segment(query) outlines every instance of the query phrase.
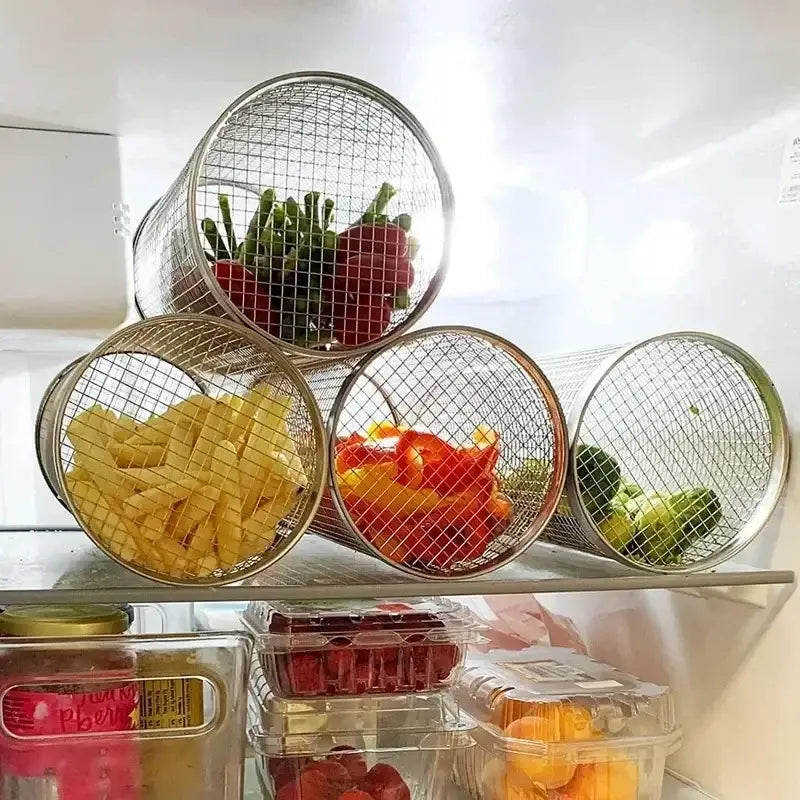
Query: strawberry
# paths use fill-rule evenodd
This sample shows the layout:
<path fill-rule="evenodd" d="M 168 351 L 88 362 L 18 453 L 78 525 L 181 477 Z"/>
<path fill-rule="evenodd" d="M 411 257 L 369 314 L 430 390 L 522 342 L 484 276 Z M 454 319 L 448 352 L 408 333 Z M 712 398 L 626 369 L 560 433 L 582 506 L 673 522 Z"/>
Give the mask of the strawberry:
<path fill-rule="evenodd" d="M 412 800 L 409 789 L 399 772 L 390 764 L 380 763 L 373 766 L 359 784 L 359 788 L 366 792 L 376 800 Z"/>
<path fill-rule="evenodd" d="M 374 798 L 369 794 L 357 788 L 351 788 L 339 796 L 338 800 L 374 800 Z"/>
<path fill-rule="evenodd" d="M 333 680 L 340 691 L 348 691 L 348 687 L 352 686 L 353 672 L 355 668 L 355 651 L 349 646 L 335 647 L 334 648 L 325 652 L 324 657 L 325 670 L 328 677 Z"/>
<path fill-rule="evenodd" d="M 453 644 L 439 644 L 431 647 L 431 659 L 434 674 L 439 681 L 443 681 L 448 678 L 459 662 L 461 653 L 458 647 Z"/>
<path fill-rule="evenodd" d="M 274 787 L 276 792 L 289 783 L 296 780 L 300 773 L 311 763 L 311 759 L 307 757 L 281 757 L 279 758 L 270 758 L 268 768 L 273 780 Z"/>
<path fill-rule="evenodd" d="M 311 768 L 322 773 L 328 779 L 329 785 L 329 796 L 336 797 L 342 792 L 353 786 L 354 780 L 350 775 L 346 767 L 339 761 L 325 759 L 315 762 Z"/>
<path fill-rule="evenodd" d="M 301 653 L 297 654 L 291 654 L 288 666 L 289 683 L 293 692 L 300 695 L 311 695 L 324 693 L 325 687 L 321 661 L 318 655 L 310 653 Z"/>
<path fill-rule="evenodd" d="M 357 781 L 363 779 L 367 772 L 366 762 L 362 753 L 357 751 L 349 745 L 342 745 L 332 748 L 327 758 L 329 760 L 341 763 L 347 770 L 352 780 Z"/>
<path fill-rule="evenodd" d="M 328 778 L 321 772 L 312 767 L 303 772 L 297 780 L 283 786 L 276 795 L 276 800 L 318 800 L 327 796 L 329 787 Z"/>

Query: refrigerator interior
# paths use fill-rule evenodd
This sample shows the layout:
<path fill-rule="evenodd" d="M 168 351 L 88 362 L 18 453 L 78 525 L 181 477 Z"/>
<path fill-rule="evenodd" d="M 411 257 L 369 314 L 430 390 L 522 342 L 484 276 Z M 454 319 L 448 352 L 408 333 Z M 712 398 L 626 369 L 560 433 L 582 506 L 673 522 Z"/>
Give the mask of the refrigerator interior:
<path fill-rule="evenodd" d="M 457 204 L 453 257 L 445 288 L 422 324 L 468 324 L 493 330 L 533 354 L 626 342 L 668 330 L 698 329 L 733 339 L 761 361 L 784 399 L 792 433 L 798 428 L 800 304 L 800 194 L 794 193 L 790 156 L 800 135 L 800 8 L 787 0 L 756 5 L 739 0 L 718 4 L 636 2 L 555 4 L 534 0 L 417 0 L 400 7 L 382 0 L 257 4 L 176 1 L 160 5 L 45 0 L 34 5 L 5 4 L 0 13 L 2 72 L 15 77 L 0 88 L 0 125 L 112 134 L 118 144 L 122 187 L 132 226 L 167 186 L 217 112 L 250 84 L 296 69 L 333 69 L 358 75 L 392 92 L 419 116 L 437 144 L 452 178 Z M 791 743 L 799 707 L 791 689 L 800 649 L 796 635 L 800 608 L 787 587 L 765 590 L 761 607 L 667 591 L 554 596 L 544 602 L 573 617 L 594 656 L 676 690 L 686 740 L 669 765 L 721 800 L 791 796 L 797 781 Z M 51 377 L 93 340 L 53 330 L 4 331 L 0 340 L 0 524 L 5 527 L 65 525 L 69 518 L 40 479 L 30 431 L 41 394 Z M 798 476 L 792 471 L 783 503 L 758 541 L 738 557 L 745 563 L 790 569 L 800 564 Z M 82 226 L 108 224 L 67 203 L 49 210 L 44 192 L 32 190 L 25 202 L 30 214 L 56 213 Z M 83 280 L 110 263 L 89 257 L 73 261 Z M 101 328 L 104 317 L 83 297 L 88 328 Z M 3 275 L 30 289 L 33 272 L 17 269 Z"/>

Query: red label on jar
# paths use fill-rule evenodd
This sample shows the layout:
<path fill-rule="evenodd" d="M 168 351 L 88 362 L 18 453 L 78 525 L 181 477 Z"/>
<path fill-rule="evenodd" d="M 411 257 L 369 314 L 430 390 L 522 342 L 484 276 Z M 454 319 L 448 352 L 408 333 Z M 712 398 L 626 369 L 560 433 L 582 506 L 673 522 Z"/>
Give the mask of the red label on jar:
<path fill-rule="evenodd" d="M 102 734 L 137 730 L 139 726 L 139 686 L 135 683 L 126 683 L 96 691 L 68 692 L 36 691 L 30 687 L 9 689 L 2 698 L 3 726 L 19 740 L 3 735 L 0 751 L 0 773 L 36 780 L 45 777 L 57 785 L 59 800 L 138 800 L 140 777 L 137 741 L 122 735 L 105 738 Z"/>
<path fill-rule="evenodd" d="M 3 723 L 12 734 L 23 737 L 97 733 L 131 730 L 138 728 L 138 713 L 139 691 L 138 684 L 133 683 L 94 692 L 59 693 L 13 688 L 4 695 L 2 707 Z"/>

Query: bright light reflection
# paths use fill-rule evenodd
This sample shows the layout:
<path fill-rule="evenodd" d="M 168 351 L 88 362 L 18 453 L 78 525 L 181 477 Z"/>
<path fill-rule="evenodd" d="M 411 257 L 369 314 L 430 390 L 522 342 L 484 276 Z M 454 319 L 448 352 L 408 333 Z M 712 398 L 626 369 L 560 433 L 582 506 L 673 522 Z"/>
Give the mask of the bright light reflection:
<path fill-rule="evenodd" d="M 674 285 L 690 268 L 694 252 L 694 236 L 690 225 L 683 220 L 660 220 L 647 227 L 641 235 L 632 252 L 631 259 L 633 270 L 643 283 L 652 285 L 658 288 L 663 288 Z"/>

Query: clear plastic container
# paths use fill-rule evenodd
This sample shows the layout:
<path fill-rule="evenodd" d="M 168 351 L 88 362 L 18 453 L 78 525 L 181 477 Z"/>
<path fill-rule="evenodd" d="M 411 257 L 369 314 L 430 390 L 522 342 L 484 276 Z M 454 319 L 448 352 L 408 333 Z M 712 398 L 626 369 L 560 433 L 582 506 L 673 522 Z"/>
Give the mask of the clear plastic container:
<path fill-rule="evenodd" d="M 313 697 L 438 691 L 452 685 L 460 673 L 468 644 L 480 640 L 479 627 L 467 608 L 451 601 L 438 599 L 378 600 L 313 602 L 252 602 L 242 616 L 246 625 L 256 636 L 258 656 L 271 691 L 281 697 Z"/>
<path fill-rule="evenodd" d="M 246 725 L 246 684 L 253 643 L 247 634 L 197 634 L 151 636 L 118 636 L 0 639 L 0 796 L 5 800 L 173 800 L 176 796 L 190 800 L 240 800 Z M 203 694 L 192 703 L 193 714 L 186 714 L 189 693 L 178 698 L 172 691 L 178 678 L 190 688 L 201 681 Z M 127 628 L 127 616 L 112 607 L 111 611 L 122 617 Z"/>
<path fill-rule="evenodd" d="M 456 782 L 478 800 L 660 800 L 666 756 L 678 747 L 681 733 L 675 719 L 672 696 L 668 688 L 650 684 L 571 651 L 557 648 L 533 648 L 521 651 L 493 651 L 490 655 L 470 656 L 454 693 L 461 706 L 478 723 L 473 733 L 478 747 L 457 757 L 454 772 Z"/>
<path fill-rule="evenodd" d="M 250 709 L 261 724 L 251 730 L 251 742 L 255 752 L 260 785 L 265 799 L 288 800 L 326 798 L 330 800 L 444 800 L 456 754 L 475 746 L 470 731 L 475 724 L 459 712 L 449 695 L 441 693 L 433 695 L 391 695 L 379 697 L 322 698 L 314 700 L 290 700 L 269 695 L 256 698 Z"/>

